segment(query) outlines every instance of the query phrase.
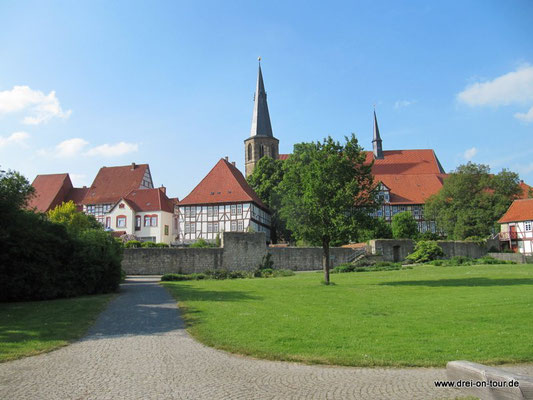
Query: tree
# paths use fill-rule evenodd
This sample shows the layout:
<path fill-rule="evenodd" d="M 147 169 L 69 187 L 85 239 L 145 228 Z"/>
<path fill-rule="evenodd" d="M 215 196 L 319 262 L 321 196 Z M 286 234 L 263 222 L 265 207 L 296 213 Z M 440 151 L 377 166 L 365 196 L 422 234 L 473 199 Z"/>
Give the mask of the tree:
<path fill-rule="evenodd" d="M 412 215 L 409 211 L 405 211 L 394 215 L 392 219 L 391 227 L 392 229 L 392 234 L 395 239 L 415 239 L 418 235 L 418 225 L 416 221 Z"/>
<path fill-rule="evenodd" d="M 92 216 L 90 216 L 78 211 L 76 206 L 73 201 L 70 201 L 57 206 L 48 212 L 48 217 L 51 222 L 58 223 L 64 225 L 70 233 L 77 235 L 83 231 L 90 229 L 102 229 L 102 225 Z"/>
<path fill-rule="evenodd" d="M 27 207 L 29 201 L 34 193 L 34 189 L 26 178 L 16 171 L 0 171 L 0 215 Z"/>
<path fill-rule="evenodd" d="M 251 175 L 247 179 L 249 184 L 263 202 L 271 210 L 271 234 L 272 242 L 276 243 L 280 240 L 290 241 L 291 237 L 291 232 L 287 229 L 286 224 L 280 214 L 281 204 L 281 196 L 279 186 L 283 178 L 283 161 L 279 160 L 275 160 L 267 155 L 259 160 Z"/>
<path fill-rule="evenodd" d="M 357 236 L 359 229 L 366 228 L 369 220 L 369 210 L 375 205 L 375 197 L 373 179 L 371 172 L 371 164 L 365 163 L 366 156 L 353 133 L 343 146 L 329 137 L 320 142 L 301 143 L 294 146 L 294 151 L 290 158 L 284 162 L 284 175 L 280 187 L 282 204 L 281 215 L 287 222 L 287 226 L 294 234 L 297 239 L 322 246 L 323 254 L 324 282 L 329 285 L 329 247 L 332 242 L 341 241 L 345 242 Z"/>
<path fill-rule="evenodd" d="M 439 192 L 428 199 L 425 205 L 425 212 L 426 218 L 435 220 L 439 228 L 445 231 L 448 237 L 457 240 L 463 240 L 470 237 L 487 237 L 494 229 L 497 221 L 507 209 L 513 200 L 519 196 L 522 190 L 519 184 L 519 178 L 517 174 L 503 169 L 498 175 L 491 175 L 489 165 L 469 163 L 461 165 L 446 178 L 442 188 Z"/>
<path fill-rule="evenodd" d="M 371 227 L 367 229 L 363 229 L 358 237 L 358 241 L 366 241 L 374 239 L 391 239 L 393 236 L 391 226 L 388 222 L 387 223 L 383 217 L 374 219 Z"/>

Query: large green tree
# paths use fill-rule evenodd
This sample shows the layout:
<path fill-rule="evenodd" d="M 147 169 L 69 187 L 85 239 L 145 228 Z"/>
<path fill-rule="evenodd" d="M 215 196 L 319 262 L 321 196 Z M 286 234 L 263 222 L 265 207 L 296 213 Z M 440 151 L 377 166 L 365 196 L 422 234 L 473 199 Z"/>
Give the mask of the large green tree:
<path fill-rule="evenodd" d="M 460 166 L 445 179 L 442 189 L 436 194 L 429 198 L 425 205 L 425 213 L 426 219 L 431 219 L 436 221 L 438 228 L 443 230 L 450 239 L 461 240 L 471 237 L 486 237 L 492 232 L 497 221 L 507 209 L 513 200 L 519 196 L 521 192 L 518 174 L 503 169 L 498 175 L 490 174 L 490 169 L 488 165 L 469 163 Z"/>
<path fill-rule="evenodd" d="M 406 211 L 395 214 L 392 218 L 391 225 L 393 237 L 396 239 L 414 239 L 419 235 L 418 229 L 418 225 L 416 221 L 412 215 L 410 211 Z"/>
<path fill-rule="evenodd" d="M 47 215 L 50 221 L 56 223 L 64 225 L 71 234 L 78 235 L 84 231 L 91 229 L 102 230 L 102 226 L 93 216 L 87 215 L 77 210 L 77 207 L 72 200 L 57 206 L 52 210 L 48 211 Z"/>
<path fill-rule="evenodd" d="M 283 179 L 283 161 L 279 160 L 275 160 L 268 156 L 260 159 L 254 169 L 252 174 L 247 179 L 248 182 L 266 206 L 268 206 L 271 212 L 271 237 L 273 242 L 276 243 L 281 240 L 288 241 L 291 239 L 291 235 L 287 228 L 284 219 L 280 216 L 281 202 L 281 197 L 279 185 Z"/>
<path fill-rule="evenodd" d="M 321 245 L 323 250 L 324 282 L 329 285 L 329 271 L 330 263 L 329 250 L 331 243 L 345 242 L 357 236 L 359 230 L 366 227 L 370 219 L 369 211 L 375 204 L 374 184 L 370 165 L 365 162 L 365 154 L 354 135 L 346 137 L 344 145 L 328 137 L 321 142 L 302 143 L 294 146 L 294 151 L 290 158 L 284 162 L 284 176 L 280 186 L 282 206 L 281 215 L 287 220 L 287 226 L 294 234 L 295 238 L 316 245 Z"/>

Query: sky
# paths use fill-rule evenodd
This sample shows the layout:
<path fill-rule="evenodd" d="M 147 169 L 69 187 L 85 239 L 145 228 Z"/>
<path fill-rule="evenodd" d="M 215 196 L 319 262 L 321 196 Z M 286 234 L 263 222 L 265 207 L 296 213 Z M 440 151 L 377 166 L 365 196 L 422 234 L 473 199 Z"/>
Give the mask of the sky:
<path fill-rule="evenodd" d="M 321 140 L 328 135 L 340 141 L 354 132 L 364 149 L 371 149 L 374 104 L 376 109 L 384 150 L 432 148 L 447 172 L 469 161 L 488 164 L 496 174 L 504 168 L 518 173 L 521 178 L 533 186 L 533 2 L 526 0 L 500 1 L 483 0 L 451 1 L 265 1 L 3 1 L 0 7 L 0 168 L 19 171 L 31 181 L 39 174 L 68 172 L 75 186 L 89 185 L 101 166 L 149 163 L 155 186 L 165 185 L 170 196 L 184 198 L 224 155 L 244 170 L 244 140 L 249 136 L 259 55 L 263 72 L 274 136 L 280 140 L 280 153 L 290 153 L 295 143 Z"/>

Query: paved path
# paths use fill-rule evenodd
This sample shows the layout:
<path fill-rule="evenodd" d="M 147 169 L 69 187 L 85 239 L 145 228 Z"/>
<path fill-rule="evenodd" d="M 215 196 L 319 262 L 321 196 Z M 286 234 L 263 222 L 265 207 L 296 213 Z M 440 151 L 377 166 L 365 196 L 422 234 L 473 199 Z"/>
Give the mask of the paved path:
<path fill-rule="evenodd" d="M 310 366 L 293 363 L 264 361 L 235 356 L 209 348 L 193 340 L 184 329 L 175 303 L 166 290 L 158 285 L 156 279 L 133 278 L 123 285 L 122 292 L 101 315 L 95 325 L 83 340 L 51 353 L 0 364 L 0 399 L 222 399 L 440 399 L 453 398 L 460 394 L 454 391 L 434 388 L 432 381 L 445 378 L 444 369 L 381 369 Z M 523 372 L 533 372 L 533 366 L 512 369 Z"/>

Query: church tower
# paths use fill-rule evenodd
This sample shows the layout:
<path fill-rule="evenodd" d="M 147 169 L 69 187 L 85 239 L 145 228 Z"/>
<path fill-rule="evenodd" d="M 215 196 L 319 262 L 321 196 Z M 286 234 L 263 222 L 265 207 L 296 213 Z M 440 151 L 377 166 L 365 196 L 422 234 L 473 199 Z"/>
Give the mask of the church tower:
<path fill-rule="evenodd" d="M 374 109 L 374 120 L 373 141 L 372 139 L 373 151 L 374 159 L 383 159 L 384 157 L 382 147 L 382 142 L 379 131 L 376 114 Z"/>
<path fill-rule="evenodd" d="M 247 178 L 251 174 L 260 159 L 265 156 L 269 156 L 275 159 L 279 159 L 279 140 L 273 136 L 268 107 L 267 100 L 267 96 L 264 85 L 259 57 L 259 66 L 256 90 L 254 97 L 254 104 L 251 128 L 250 137 L 244 140 L 245 148 L 245 174 Z"/>

